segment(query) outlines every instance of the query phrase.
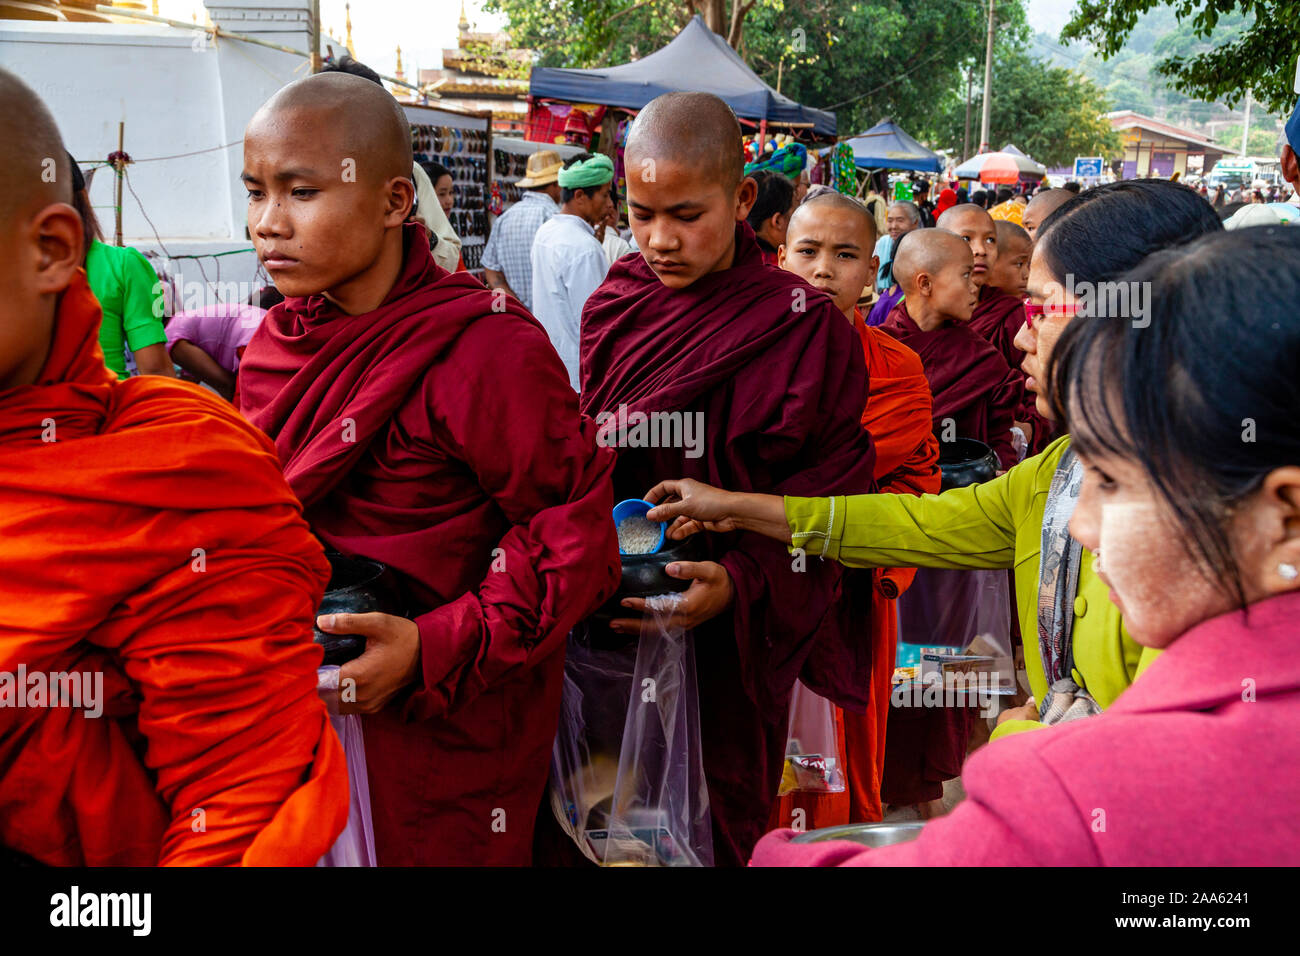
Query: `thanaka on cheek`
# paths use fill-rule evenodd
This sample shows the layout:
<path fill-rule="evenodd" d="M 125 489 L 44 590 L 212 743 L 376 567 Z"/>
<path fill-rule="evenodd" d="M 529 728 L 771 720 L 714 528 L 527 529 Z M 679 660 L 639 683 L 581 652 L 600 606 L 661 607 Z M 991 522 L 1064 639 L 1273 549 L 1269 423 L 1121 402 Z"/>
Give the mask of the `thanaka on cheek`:
<path fill-rule="evenodd" d="M 1110 502 L 1100 506 L 1099 551 L 1105 561 L 1100 572 L 1124 618 L 1124 622 L 1138 644 L 1162 649 L 1195 624 L 1225 610 L 1223 597 L 1184 548 L 1177 528 L 1150 502 Z"/>

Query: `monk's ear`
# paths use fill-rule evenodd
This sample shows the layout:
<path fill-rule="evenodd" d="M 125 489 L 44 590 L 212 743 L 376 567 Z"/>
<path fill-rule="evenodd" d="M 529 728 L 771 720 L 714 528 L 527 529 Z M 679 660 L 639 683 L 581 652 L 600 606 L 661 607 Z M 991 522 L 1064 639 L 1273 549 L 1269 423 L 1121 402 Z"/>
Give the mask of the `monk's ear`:
<path fill-rule="evenodd" d="M 777 254 L 778 266 L 783 269 L 785 268 L 786 250 L 786 244 L 783 243 L 778 246 Z"/>
<path fill-rule="evenodd" d="M 1285 180 L 1294 185 L 1300 182 L 1300 159 L 1290 144 L 1285 144 L 1282 150 L 1281 157 L 1281 171 Z"/>
<path fill-rule="evenodd" d="M 930 296 L 933 290 L 933 280 L 930 274 L 926 272 L 921 272 L 916 275 L 914 285 L 916 290 L 919 295 Z"/>
<path fill-rule="evenodd" d="M 76 270 L 84 264 L 84 229 L 81 217 L 73 207 L 65 203 L 55 203 L 41 209 L 31 220 L 28 232 L 37 248 L 37 291 L 41 294 L 57 294 L 66 289 Z"/>
<path fill-rule="evenodd" d="M 875 277 L 879 275 L 879 269 L 880 265 L 878 256 L 873 255 L 870 257 L 871 267 L 871 278 L 869 284 L 874 288 L 876 281 Z"/>
<path fill-rule="evenodd" d="M 386 203 L 384 224 L 387 228 L 401 225 L 408 217 L 414 204 L 415 190 L 412 180 L 407 177 L 396 177 L 386 182 Z"/>
<path fill-rule="evenodd" d="M 743 177 L 736 189 L 736 204 L 735 221 L 745 220 L 757 199 L 757 183 L 750 177 Z"/>

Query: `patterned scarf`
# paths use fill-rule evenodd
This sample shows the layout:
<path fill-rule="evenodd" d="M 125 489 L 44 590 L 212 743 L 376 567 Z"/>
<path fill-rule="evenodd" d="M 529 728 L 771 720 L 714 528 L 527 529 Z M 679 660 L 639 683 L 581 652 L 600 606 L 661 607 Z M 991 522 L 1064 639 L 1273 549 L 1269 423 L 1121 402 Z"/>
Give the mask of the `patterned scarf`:
<path fill-rule="evenodd" d="M 1049 691 L 1039 705 L 1040 721 L 1049 725 L 1101 713 L 1101 708 L 1087 691 L 1073 680 L 1073 606 L 1078 584 L 1082 545 L 1069 534 L 1068 524 L 1078 500 L 1082 478 L 1082 466 L 1072 449 L 1067 448 L 1053 475 L 1044 511 L 1038 601 L 1038 632 L 1040 653 Z"/>

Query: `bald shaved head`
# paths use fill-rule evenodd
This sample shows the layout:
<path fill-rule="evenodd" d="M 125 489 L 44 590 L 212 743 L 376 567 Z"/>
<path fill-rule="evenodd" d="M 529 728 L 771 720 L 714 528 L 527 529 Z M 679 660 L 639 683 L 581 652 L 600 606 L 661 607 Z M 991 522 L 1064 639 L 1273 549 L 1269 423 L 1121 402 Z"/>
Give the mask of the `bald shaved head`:
<path fill-rule="evenodd" d="M 70 166 L 60 133 L 51 113 L 35 92 L 14 74 L 0 68 L 0 228 L 11 228 L 17 215 L 34 211 L 56 202 L 72 203 L 73 195 Z"/>
<path fill-rule="evenodd" d="M 741 130 L 733 112 L 722 99 L 712 94 L 699 92 L 673 92 L 656 97 L 638 114 L 629 133 L 625 154 L 628 167 L 640 167 L 646 160 L 679 162 L 694 167 L 699 175 L 716 179 L 724 189 L 731 190 L 741 181 L 744 169 Z"/>
<path fill-rule="evenodd" d="M 249 193 L 249 232 L 259 256 L 279 291 L 287 297 L 323 294 L 350 315 L 372 311 L 388 292 L 404 261 L 409 230 L 405 228 L 415 195 L 410 125 L 398 102 L 381 85 L 347 73 L 324 73 L 304 78 L 281 89 L 257 111 L 245 130 L 243 182 Z"/>
<path fill-rule="evenodd" d="M 335 145 L 345 157 L 355 158 L 357 175 L 380 180 L 396 176 L 410 176 L 413 164 L 410 124 L 397 100 L 383 87 L 359 76 L 336 72 L 312 75 L 283 87 L 258 110 L 248 125 L 246 136 L 277 132 L 286 124 L 299 127 L 310 126 L 323 143 Z"/>
<path fill-rule="evenodd" d="M 966 223 L 987 223 L 989 231 L 994 229 L 994 221 L 987 211 L 978 205 L 971 203 L 966 203 L 953 206 L 942 214 L 936 221 L 936 227 L 958 233 Z"/>
<path fill-rule="evenodd" d="M 901 239 L 894 259 L 893 274 L 906 295 L 911 295 L 916 291 L 918 277 L 923 274 L 934 276 L 954 262 L 969 262 L 971 257 L 968 244 L 958 235 L 940 228 L 917 230 L 907 234 Z"/>
<path fill-rule="evenodd" d="M 1026 230 L 1014 222 L 998 220 L 995 225 L 999 246 L 999 253 L 1001 254 L 1010 248 L 1028 247 L 1032 245 L 1032 241 Z"/>
<path fill-rule="evenodd" d="M 820 211 L 838 210 L 856 218 L 869 240 L 866 249 L 871 250 L 878 238 L 878 227 L 874 217 L 861 201 L 834 191 L 827 191 L 807 199 L 795 209 L 790 221 L 788 234 L 793 235 L 797 223 L 803 221 L 805 217 L 816 217 Z"/>
<path fill-rule="evenodd" d="M 972 277 L 973 259 L 971 245 L 960 236 L 941 228 L 913 230 L 902 238 L 894 258 L 893 273 L 905 295 L 904 303 L 911 318 L 924 330 L 932 330 L 950 321 L 969 321 L 978 301 L 979 290 Z"/>
<path fill-rule="evenodd" d="M 1062 205 L 1076 196 L 1071 191 L 1057 188 L 1039 192 L 1029 201 L 1022 215 L 1022 222 L 1031 240 L 1036 239 L 1037 229 L 1052 213 Z"/>

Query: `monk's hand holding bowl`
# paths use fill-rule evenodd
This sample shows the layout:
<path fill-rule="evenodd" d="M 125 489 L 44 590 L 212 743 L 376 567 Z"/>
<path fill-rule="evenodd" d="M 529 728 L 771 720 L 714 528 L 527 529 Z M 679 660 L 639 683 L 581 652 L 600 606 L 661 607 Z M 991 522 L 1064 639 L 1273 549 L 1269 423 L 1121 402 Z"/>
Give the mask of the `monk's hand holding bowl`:
<path fill-rule="evenodd" d="M 693 629 L 728 610 L 734 598 L 734 587 L 726 568 L 717 562 L 709 561 L 695 562 L 679 561 L 666 564 L 665 571 L 669 576 L 691 581 L 689 588 L 683 592 L 668 621 L 668 626 L 686 629 Z M 650 633 L 655 627 L 654 615 L 645 615 L 647 599 L 628 597 L 621 602 L 622 606 L 644 614 L 640 619 L 628 618 L 612 620 L 610 627 L 617 633 Z"/>
<path fill-rule="evenodd" d="M 418 627 L 414 621 L 393 615 L 374 612 L 359 614 L 338 613 L 318 616 L 317 625 L 322 632 L 337 634 L 359 634 L 367 638 L 365 651 L 358 657 L 342 665 L 339 677 L 340 697 L 339 714 L 372 714 L 379 711 L 400 691 L 418 678 L 420 661 L 420 640 Z"/>

